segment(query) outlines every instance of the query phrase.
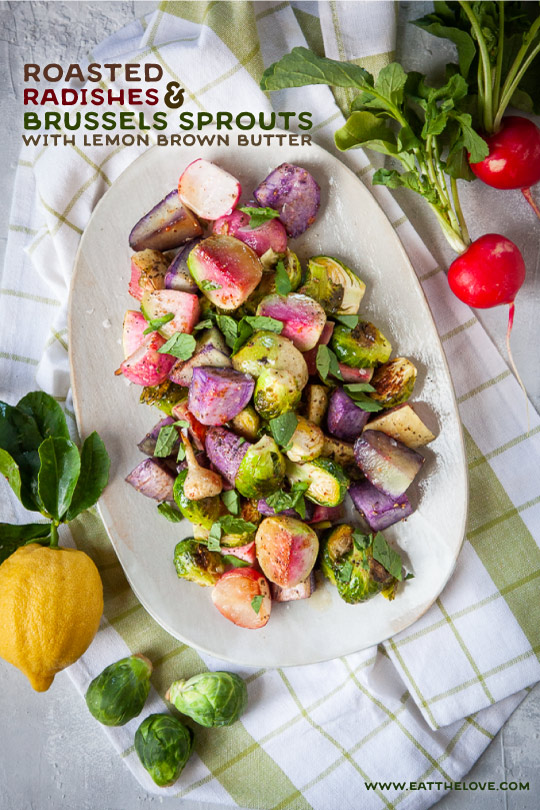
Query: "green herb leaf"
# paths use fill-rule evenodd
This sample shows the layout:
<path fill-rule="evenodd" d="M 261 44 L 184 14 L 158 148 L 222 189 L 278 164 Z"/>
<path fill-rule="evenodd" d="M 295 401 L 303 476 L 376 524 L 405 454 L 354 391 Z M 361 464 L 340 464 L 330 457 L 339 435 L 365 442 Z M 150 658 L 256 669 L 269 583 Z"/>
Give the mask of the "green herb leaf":
<path fill-rule="evenodd" d="M 279 490 L 266 497 L 266 503 L 273 509 L 276 514 L 291 508 L 296 510 L 302 518 L 305 518 L 305 503 L 304 494 L 310 485 L 309 482 L 296 482 L 292 485 L 290 493 Z"/>
<path fill-rule="evenodd" d="M 348 328 L 353 329 L 358 325 L 360 319 L 358 315 L 348 315 L 334 314 L 332 317 L 336 320 L 348 327 Z"/>
<path fill-rule="evenodd" d="M 208 280 L 203 280 L 200 282 L 198 282 L 198 285 L 202 291 L 210 291 L 222 289 L 222 285 L 216 282 Z"/>
<path fill-rule="evenodd" d="M 340 87 L 351 87 L 370 91 L 374 82 L 372 76 L 362 68 L 353 64 L 316 56 L 313 52 L 303 47 L 295 47 L 290 54 L 284 56 L 277 62 L 271 65 L 263 74 L 260 85 L 263 90 L 277 90 L 292 87 L 297 87 L 315 84 L 323 84 Z"/>
<path fill-rule="evenodd" d="M 347 559 L 340 567 L 336 575 L 336 579 L 343 583 L 349 583 L 352 576 L 353 570 L 352 563 Z"/>
<path fill-rule="evenodd" d="M 162 326 L 174 319 L 175 316 L 174 313 L 168 313 L 164 315 L 155 319 L 148 320 L 148 326 L 143 332 L 143 336 L 159 330 Z"/>
<path fill-rule="evenodd" d="M 157 508 L 159 513 L 163 516 L 169 521 L 175 523 L 179 523 L 184 519 L 181 513 L 168 502 L 164 502 L 159 504 L 158 504 Z"/>
<path fill-rule="evenodd" d="M 237 568 L 250 567 L 251 564 L 247 561 L 233 555 L 223 555 L 222 558 L 223 563 L 227 565 L 231 565 L 232 567 Z"/>
<path fill-rule="evenodd" d="M 291 411 L 289 411 L 273 419 L 269 420 L 269 426 L 273 437 L 277 444 L 283 447 L 287 446 L 291 440 L 298 424 L 298 419 L 295 413 Z"/>
<path fill-rule="evenodd" d="M 373 558 L 376 560 L 396 579 L 401 581 L 402 577 L 402 563 L 400 555 L 393 549 L 388 544 L 382 533 L 378 531 L 373 540 Z"/>
<path fill-rule="evenodd" d="M 260 610 L 264 597 L 261 595 L 257 595 L 259 596 L 255 596 L 251 601 L 251 604 L 252 608 L 256 614 L 258 614 Z"/>
<path fill-rule="evenodd" d="M 186 429 L 190 428 L 190 422 L 186 420 L 178 420 L 173 423 L 174 426 L 184 429 Z"/>
<path fill-rule="evenodd" d="M 338 359 L 334 352 L 325 345 L 320 345 L 318 348 L 316 358 L 316 368 L 323 381 L 326 382 L 328 376 L 333 376 L 340 380 L 343 380 L 339 366 Z"/>
<path fill-rule="evenodd" d="M 243 318 L 238 325 L 238 332 L 237 337 L 232 348 L 233 354 L 239 351 L 239 350 L 253 333 L 253 330 L 245 318 Z"/>
<path fill-rule="evenodd" d="M 214 325 L 211 319 L 205 319 L 194 326 L 193 331 L 198 331 L 204 329 L 210 328 Z"/>
<path fill-rule="evenodd" d="M 360 551 L 362 551 L 368 547 L 371 543 L 371 539 L 370 535 L 366 535 L 359 529 L 355 529 L 352 534 L 355 547 Z"/>
<path fill-rule="evenodd" d="M 81 460 L 78 449 L 73 442 L 62 437 L 56 437 L 50 436 L 40 444 L 38 451 L 41 464 L 38 476 L 38 495 L 43 505 L 46 515 L 58 520 L 62 519 L 69 508 L 80 473 L 81 467 Z"/>
<path fill-rule="evenodd" d="M 258 331 L 262 330 L 266 331 L 270 331 L 278 333 L 282 331 L 284 326 L 283 322 L 272 317 L 262 316 L 246 316 L 243 320 L 247 322 L 251 326 L 253 330 Z"/>
<path fill-rule="evenodd" d="M 346 391 L 358 407 L 367 412 L 377 412 L 381 410 L 383 406 L 361 391 L 352 392 Z"/>
<path fill-rule="evenodd" d="M 415 576 L 412 572 L 408 572 L 404 578 L 404 580 L 410 580 L 415 578 Z"/>
<path fill-rule="evenodd" d="M 376 390 L 370 383 L 364 382 L 366 383 L 355 383 L 347 384 L 343 386 L 344 389 L 352 399 L 356 393 L 370 392 L 374 392 Z"/>
<path fill-rule="evenodd" d="M 279 212 L 274 209 L 267 207 L 253 207 L 245 206 L 238 209 L 250 216 L 249 229 L 254 229 L 268 221 L 275 218 L 279 218 Z"/>
<path fill-rule="evenodd" d="M 240 505 L 239 496 L 236 490 L 232 489 L 221 493 L 221 499 L 225 506 L 231 514 L 238 515 L 240 511 Z"/>
<path fill-rule="evenodd" d="M 169 457 L 172 453 L 175 445 L 179 438 L 178 432 L 174 424 L 170 424 L 161 428 L 156 442 L 156 446 L 154 450 L 154 457 L 163 458 Z"/>
<path fill-rule="evenodd" d="M 179 446 L 177 456 L 176 458 L 177 462 L 181 462 L 185 460 L 186 456 L 185 446 L 181 443 Z"/>
<path fill-rule="evenodd" d="M 227 534 L 238 535 L 255 532 L 258 529 L 256 525 L 248 521 L 246 521 L 240 518 L 236 518 L 231 515 L 226 515 L 219 518 L 218 523 L 224 533 Z"/>
<path fill-rule="evenodd" d="M 48 523 L 35 523 L 15 525 L 0 523 L 0 564 L 15 551 L 20 547 L 29 543 L 38 543 L 45 545 L 49 544 L 51 532 L 51 525 L 49 521 Z"/>
<path fill-rule="evenodd" d="M 283 261 L 279 260 L 276 265 L 275 280 L 276 292 L 281 295 L 286 295 L 292 291 L 292 285 Z"/>
<path fill-rule="evenodd" d="M 84 441 L 81 451 L 81 463 L 80 472 L 65 520 L 70 521 L 79 514 L 94 505 L 100 497 L 108 482 L 110 466 L 110 459 L 104 444 L 99 435 L 94 431 Z"/>
<path fill-rule="evenodd" d="M 159 349 L 159 353 L 170 354 L 181 360 L 188 360 L 194 353 L 196 346 L 196 339 L 191 335 L 184 333 L 177 332 Z"/>
<path fill-rule="evenodd" d="M 224 315 L 218 315 L 216 319 L 219 328 L 225 338 L 227 345 L 232 349 L 238 336 L 238 322 L 230 316 Z"/>
<path fill-rule="evenodd" d="M 211 527 L 207 541 L 207 546 L 209 550 L 214 551 L 219 551 L 221 547 L 220 545 L 220 541 L 222 533 L 222 529 L 220 523 L 216 522 Z"/>

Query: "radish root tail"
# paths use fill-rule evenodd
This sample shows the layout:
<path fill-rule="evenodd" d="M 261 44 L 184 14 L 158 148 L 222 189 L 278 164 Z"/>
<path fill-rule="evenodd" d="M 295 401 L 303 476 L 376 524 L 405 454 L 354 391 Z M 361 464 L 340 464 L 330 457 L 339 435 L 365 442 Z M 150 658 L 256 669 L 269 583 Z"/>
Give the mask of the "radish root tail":
<path fill-rule="evenodd" d="M 517 369 L 511 350 L 510 338 L 514 322 L 515 308 L 514 302 L 512 302 L 509 308 L 508 323 L 506 337 L 506 343 L 507 351 L 511 368 L 525 396 L 526 405 L 527 427 L 527 433 L 530 433 L 530 418 L 528 398 L 526 389 Z"/>
<path fill-rule="evenodd" d="M 532 196 L 530 188 L 521 189 L 523 195 L 536 214 L 540 220 L 540 209 L 535 201 Z"/>

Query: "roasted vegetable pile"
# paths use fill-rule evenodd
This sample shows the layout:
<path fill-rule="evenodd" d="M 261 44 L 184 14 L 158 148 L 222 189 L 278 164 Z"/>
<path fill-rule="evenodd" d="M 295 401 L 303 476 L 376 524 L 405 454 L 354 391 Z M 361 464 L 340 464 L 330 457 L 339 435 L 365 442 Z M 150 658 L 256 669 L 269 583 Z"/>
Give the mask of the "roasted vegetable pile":
<path fill-rule="evenodd" d="M 415 511 L 406 493 L 425 461 L 416 449 L 435 438 L 408 403 L 418 372 L 409 357 L 394 357 L 391 341 L 377 326 L 358 314 L 367 285 L 340 258 L 318 255 L 301 262 L 288 243 L 316 221 L 321 199 L 319 183 L 305 168 L 285 163 L 275 169 L 253 190 L 251 205 L 239 206 L 242 191 L 237 179 L 216 165 L 199 158 L 182 173 L 177 192 L 171 192 L 135 225 L 129 240 L 134 253 L 129 291 L 141 307 L 126 313 L 123 334 L 124 359 L 117 373 L 143 388 L 141 401 L 158 406 L 166 415 L 138 445 L 147 456 L 125 479 L 141 493 L 157 501 L 160 514 L 172 521 L 191 520 L 192 536 L 177 543 L 173 560 L 179 577 L 212 589 L 212 600 L 222 615 L 244 628 L 258 628 L 267 624 L 273 603 L 310 597 L 315 585 L 313 571 L 317 564 L 347 603 L 361 602 L 381 592 L 392 599 L 403 574 L 399 556 L 380 533 Z M 346 493 L 350 494 L 363 529 L 343 523 Z"/>

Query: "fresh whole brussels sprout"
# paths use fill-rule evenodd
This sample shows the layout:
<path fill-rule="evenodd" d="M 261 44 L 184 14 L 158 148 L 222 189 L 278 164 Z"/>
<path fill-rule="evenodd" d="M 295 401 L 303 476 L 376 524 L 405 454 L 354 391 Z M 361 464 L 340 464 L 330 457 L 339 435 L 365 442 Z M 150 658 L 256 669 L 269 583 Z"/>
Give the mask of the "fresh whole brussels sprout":
<path fill-rule="evenodd" d="M 177 477 L 174 484 L 173 495 L 176 503 L 183 516 L 193 523 L 199 524 L 209 530 L 215 521 L 216 522 L 222 512 L 222 505 L 219 495 L 203 498 L 199 500 L 191 500 L 187 498 L 184 492 L 184 483 L 188 475 L 188 470 L 182 470 Z"/>
<path fill-rule="evenodd" d="M 285 369 L 276 369 L 270 368 L 260 374 L 255 387 L 254 396 L 255 410 L 265 419 L 272 419 L 286 412 L 294 409 L 300 400 L 301 392 L 297 386 L 295 378 L 292 373 Z"/>
<path fill-rule="evenodd" d="M 340 362 L 354 368 L 370 368 L 388 361 L 392 350 L 391 344 L 384 336 L 372 323 L 360 321 L 354 329 L 338 324 L 334 329 L 331 340 L 331 346 Z"/>
<path fill-rule="evenodd" d="M 385 408 L 390 408 L 402 404 L 408 400 L 412 393 L 417 375 L 417 370 L 411 361 L 403 357 L 397 357 L 376 369 L 370 384 L 376 389 L 370 396 Z"/>
<path fill-rule="evenodd" d="M 373 536 L 366 540 L 366 545 L 363 549 L 361 543 L 355 543 L 353 535 L 354 528 L 347 524 L 342 524 L 331 530 L 323 544 L 321 568 L 324 574 L 337 588 L 339 594 L 345 602 L 352 604 L 368 600 L 382 591 L 391 591 L 398 581 L 377 561 L 373 557 Z"/>
<path fill-rule="evenodd" d="M 149 692 L 151 675 L 153 667 L 148 658 L 141 654 L 136 654 L 120 660 L 106 667 L 90 684 L 86 692 L 85 699 L 90 712 L 100 723 L 110 726 L 118 726 L 123 725 L 138 715 L 142 710 Z"/>
<path fill-rule="evenodd" d="M 276 443 L 270 436 L 264 436 L 255 444 L 250 446 L 239 466 L 235 481 L 235 485 L 238 491 L 247 498 L 260 499 L 279 489 L 285 474 L 285 460 Z"/>
<path fill-rule="evenodd" d="M 326 256 L 318 256 L 310 259 L 307 268 L 306 280 L 300 292 L 313 298 L 320 303 L 328 314 L 356 314 L 365 292 L 366 286 L 344 263 L 334 258 Z"/>
<path fill-rule="evenodd" d="M 178 577 L 195 583 L 201 586 L 214 586 L 225 569 L 222 557 L 219 552 L 210 551 L 204 544 L 198 542 L 193 538 L 186 538 L 177 544 L 174 551 L 174 563 Z"/>
<path fill-rule="evenodd" d="M 188 760 L 193 748 L 193 732 L 176 718 L 167 714 L 152 714 L 145 719 L 136 731 L 134 743 L 137 754 L 143 766 L 148 772 L 155 783 L 161 787 L 172 785 L 178 778 Z"/>
<path fill-rule="evenodd" d="M 222 671 L 201 673 L 187 680 L 180 680 L 173 682 L 166 695 L 166 699 L 172 702 L 178 711 L 205 727 L 230 726 L 239 718 L 246 708 L 248 699 L 246 685 L 240 677 L 233 673 Z"/>

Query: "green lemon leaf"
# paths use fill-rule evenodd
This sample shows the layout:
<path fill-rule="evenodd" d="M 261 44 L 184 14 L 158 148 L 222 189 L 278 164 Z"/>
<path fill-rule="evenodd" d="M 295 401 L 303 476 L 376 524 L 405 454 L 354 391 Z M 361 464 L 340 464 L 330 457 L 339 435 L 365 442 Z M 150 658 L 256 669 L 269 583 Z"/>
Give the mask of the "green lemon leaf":
<path fill-rule="evenodd" d="M 47 523 L 35 523 L 15 525 L 0 523 L 0 564 L 15 551 L 20 547 L 29 543 L 34 542 L 46 545 L 50 542 L 51 525 L 48 521 Z"/>
<path fill-rule="evenodd" d="M 70 505 L 81 470 L 81 460 L 77 446 L 71 441 L 62 437 L 54 437 L 50 436 L 40 444 L 38 451 L 41 464 L 38 475 L 38 494 L 47 515 L 57 520 L 61 520 L 64 516 Z"/>
<path fill-rule="evenodd" d="M 19 467 L 11 455 L 0 447 L 0 474 L 4 476 L 13 491 L 19 500 L 21 500 L 21 477 Z"/>
<path fill-rule="evenodd" d="M 68 439 L 70 438 L 64 413 L 58 402 L 51 396 L 41 391 L 27 393 L 16 405 L 18 410 L 33 418 L 41 435 L 42 439 L 52 436 L 61 437 Z"/>
<path fill-rule="evenodd" d="M 100 497 L 108 482 L 110 466 L 110 458 L 103 442 L 99 435 L 94 431 L 86 438 L 81 449 L 80 472 L 65 519 L 69 521 L 82 512 L 94 505 Z"/>

